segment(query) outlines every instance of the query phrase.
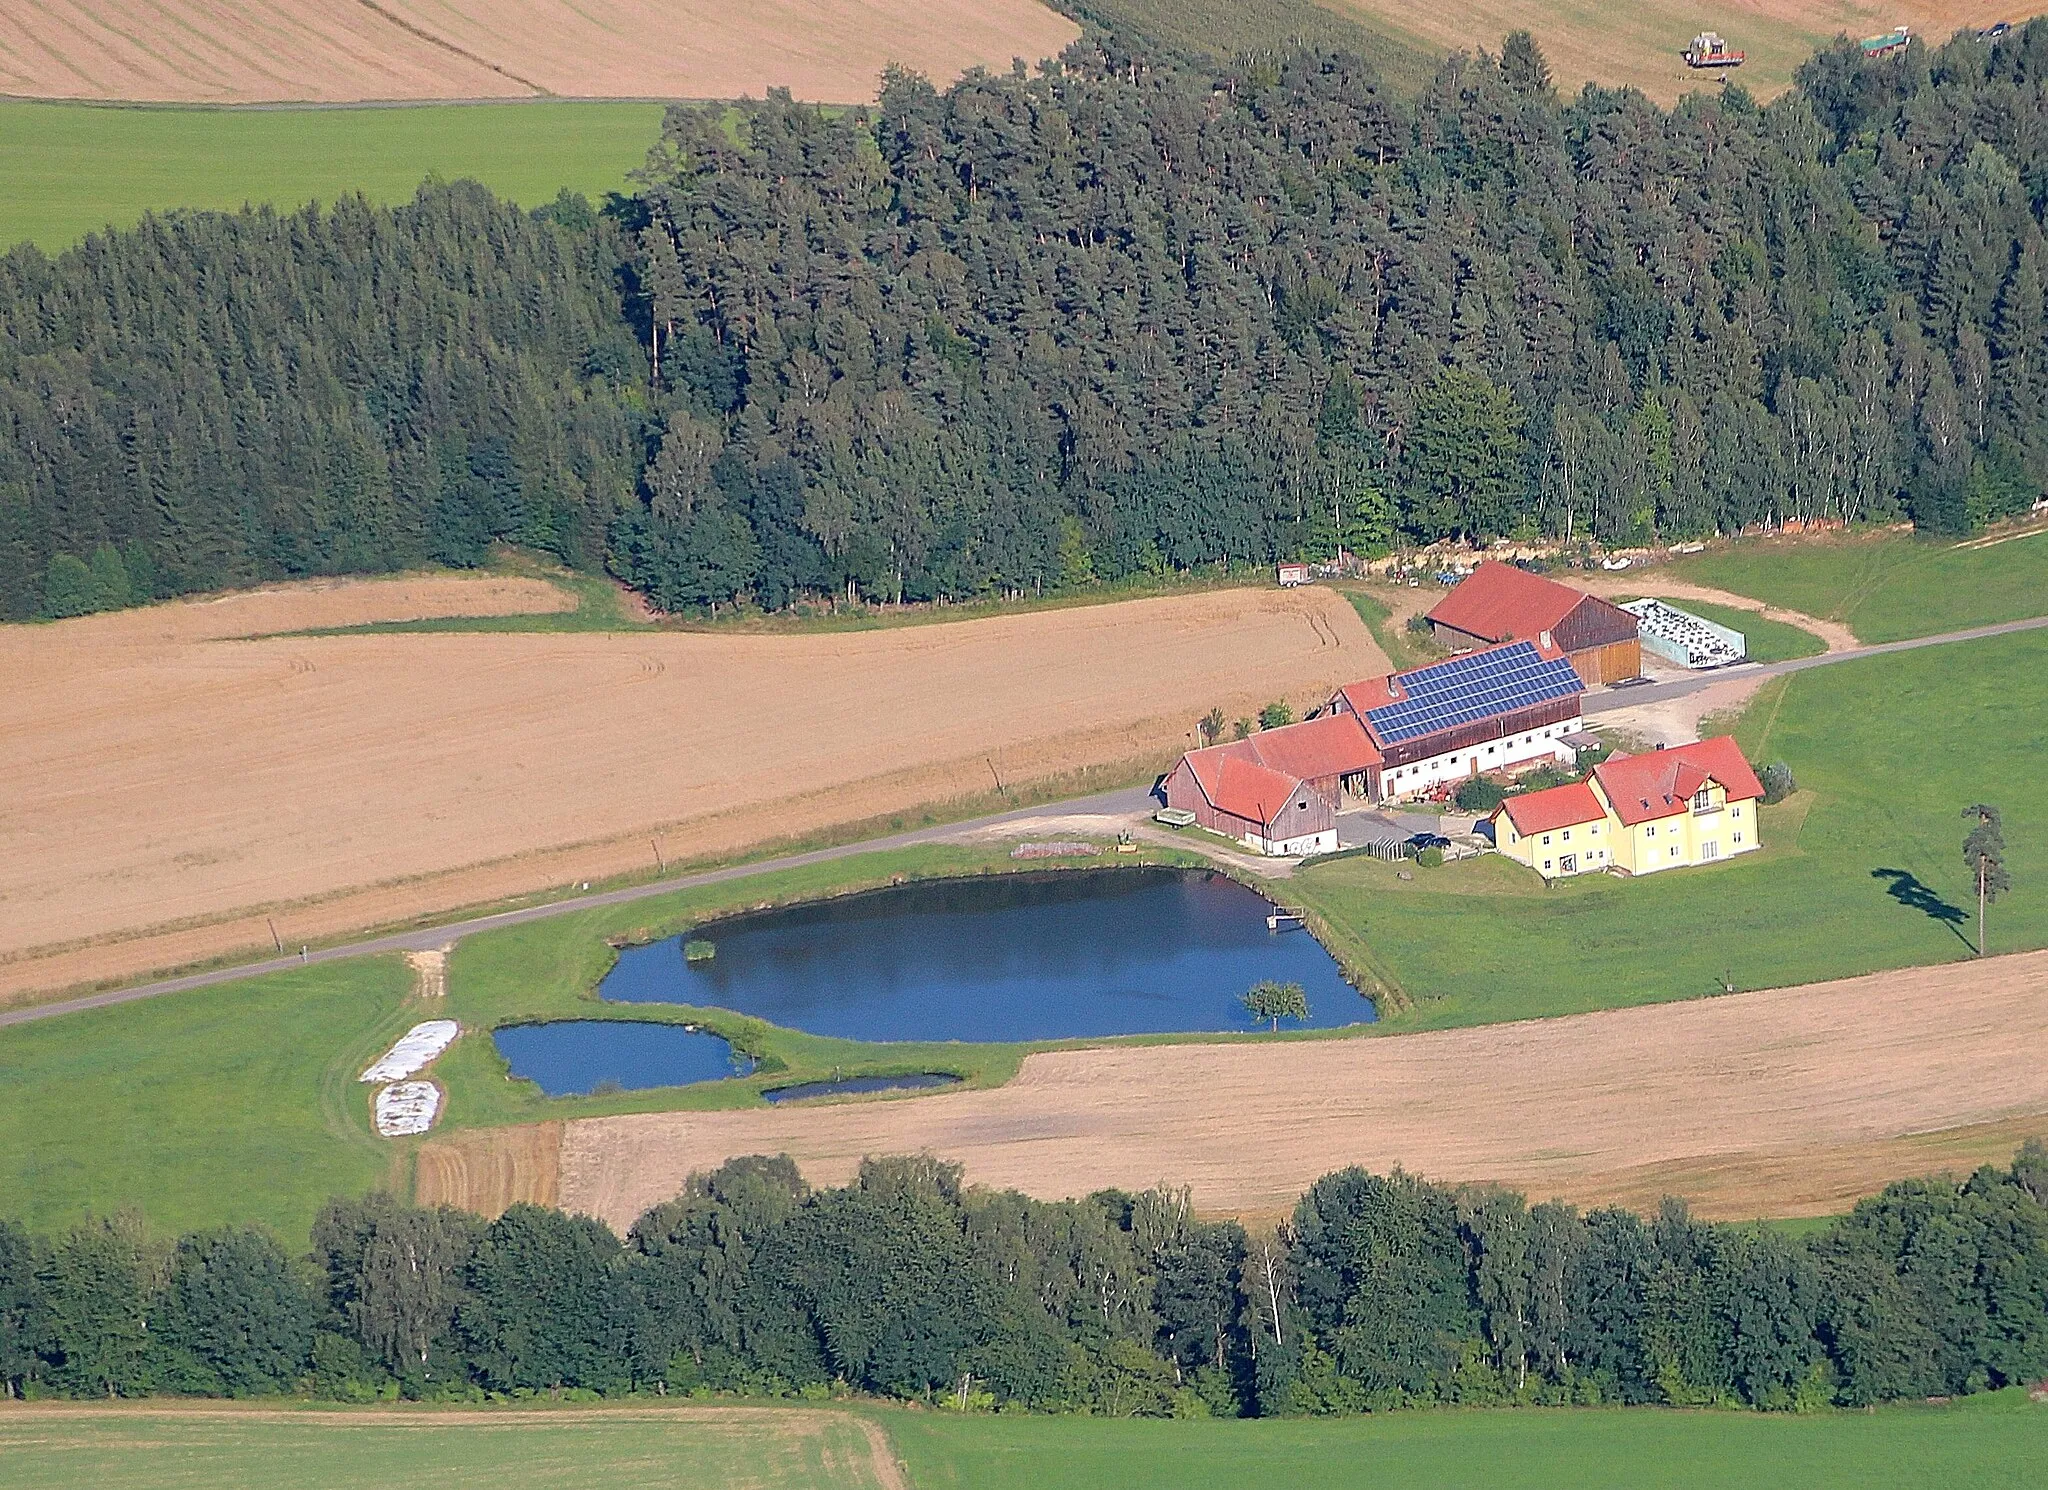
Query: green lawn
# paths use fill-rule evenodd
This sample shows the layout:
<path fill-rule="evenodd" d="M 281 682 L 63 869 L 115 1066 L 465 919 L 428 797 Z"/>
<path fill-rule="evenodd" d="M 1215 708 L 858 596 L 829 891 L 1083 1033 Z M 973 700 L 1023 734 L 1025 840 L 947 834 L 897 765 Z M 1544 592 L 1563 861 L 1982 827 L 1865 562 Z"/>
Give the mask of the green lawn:
<path fill-rule="evenodd" d="M 2048 614 L 2048 529 L 1978 548 L 1959 546 L 1957 541 L 1890 532 L 1788 542 L 1741 542 L 1672 564 L 1664 572 L 1672 577 L 1724 589 L 1818 617 L 1847 623 L 1861 641 L 1878 643 Z"/>
<path fill-rule="evenodd" d="M 301 1409 L 255 1414 L 233 1410 L 83 1409 L 20 1411 L 0 1402 L 0 1490 L 34 1490 L 89 1485 L 102 1490 L 380 1490 L 395 1486 L 431 1486 L 438 1490 L 498 1490 L 510 1484 L 525 1490 L 669 1490 L 673 1487 L 755 1487 L 759 1490 L 862 1490 L 882 1484 L 873 1471 L 874 1454 L 860 1421 L 844 1411 L 827 1413 L 760 1407 L 739 1411 L 644 1408 L 629 1414 L 595 1408 L 539 1413 L 516 1409 L 442 1411 Z"/>
<path fill-rule="evenodd" d="M 1416 1411 L 1346 1419 L 1206 1422 L 1017 1418 L 966 1419 L 935 1413 L 894 1415 L 886 1420 L 918 1490 L 1084 1490 L 1209 1490 L 1310 1485 L 1322 1490 L 1451 1490 L 1720 1490 L 1741 1485 L 1827 1490 L 1941 1490 L 1952 1485 L 1992 1490 L 2038 1485 L 2042 1458 L 2048 1451 L 2048 1410 L 2013 1390 L 1941 1407 L 1919 1406 L 1807 1416 L 1661 1410 Z"/>
<path fill-rule="evenodd" d="M 370 1132 L 366 1099 L 352 1078 L 405 1024 L 410 974 L 398 957 L 327 965 L 0 1030 L 0 1213 L 45 1229 L 66 1227 L 87 1214 L 139 1206 L 154 1227 L 168 1233 L 230 1219 L 266 1221 L 296 1249 L 319 1205 L 336 1192 L 362 1192 L 386 1176 L 393 1150 Z"/>
<path fill-rule="evenodd" d="M 1992 909 L 1993 951 L 2048 945 L 2048 808 L 2035 784 L 2048 753 L 2047 635 L 2035 632 L 1833 665 L 1765 686 L 1737 732 L 1751 758 L 1789 761 L 1803 793 L 1762 816 L 1763 852 L 1719 865 L 1628 881 L 1592 875 L 1545 886 L 1532 872 L 1495 855 L 1396 878 L 1395 867 L 1362 856 L 1304 869 L 1289 892 L 1328 918 L 1340 949 L 1399 984 L 1416 1003 L 1386 1022 L 1386 1031 L 1490 1022 L 1700 996 L 1714 990 L 1725 973 L 1740 988 L 1780 986 L 1967 957 L 1975 902 L 1960 855 L 1963 805 L 1985 799 L 2004 808 L 2013 893 Z"/>
<path fill-rule="evenodd" d="M 238 209 L 245 203 L 272 203 L 284 210 L 358 191 L 381 203 L 409 199 L 424 176 L 471 177 L 526 206 L 540 205 L 566 186 L 600 202 L 606 192 L 627 190 L 626 173 L 640 166 L 659 131 L 662 106 L 648 103 L 529 103 L 341 109 L 176 109 L 0 102 L 0 251 L 24 239 L 57 252 L 99 227 L 132 225 L 145 211 L 178 208 Z"/>
<path fill-rule="evenodd" d="M 1791 624 L 1768 619 L 1754 612 L 1692 599 L 1663 597 L 1667 603 L 1705 619 L 1738 631 L 1744 635 L 1748 661 L 1767 663 L 1821 654 L 1826 650 L 1826 643 L 1810 632 Z"/>

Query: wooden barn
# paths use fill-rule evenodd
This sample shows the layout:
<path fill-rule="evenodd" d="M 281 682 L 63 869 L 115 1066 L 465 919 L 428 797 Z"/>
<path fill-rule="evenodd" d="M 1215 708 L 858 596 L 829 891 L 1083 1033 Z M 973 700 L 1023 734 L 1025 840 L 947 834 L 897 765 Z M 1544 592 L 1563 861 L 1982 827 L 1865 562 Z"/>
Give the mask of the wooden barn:
<path fill-rule="evenodd" d="M 1241 748 L 1249 742 L 1235 742 L 1185 753 L 1163 784 L 1168 806 L 1191 811 L 1200 826 L 1240 841 L 1258 853 L 1287 857 L 1335 851 L 1337 844 L 1334 802 L 1300 778 L 1264 766 Z"/>
<path fill-rule="evenodd" d="M 1554 646 L 1569 658 L 1587 687 L 1613 683 L 1641 675 L 1641 655 L 1637 618 L 1612 603 L 1506 563 L 1487 562 L 1453 589 L 1426 616 L 1438 641 L 1462 652 L 1517 640 Z"/>

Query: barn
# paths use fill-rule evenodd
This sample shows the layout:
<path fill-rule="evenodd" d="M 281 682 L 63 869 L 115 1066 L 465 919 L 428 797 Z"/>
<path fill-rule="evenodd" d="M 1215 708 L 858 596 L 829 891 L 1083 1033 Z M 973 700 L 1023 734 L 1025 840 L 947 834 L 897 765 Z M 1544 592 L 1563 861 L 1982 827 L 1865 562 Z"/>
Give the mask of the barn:
<path fill-rule="evenodd" d="M 1443 644 L 1459 652 L 1518 640 L 1556 647 L 1566 655 L 1587 686 L 1609 684 L 1641 675 L 1641 653 L 1637 618 L 1617 605 L 1507 563 L 1487 562 L 1459 584 L 1426 615 L 1435 637 Z"/>
<path fill-rule="evenodd" d="M 1415 797 L 1472 775 L 1530 767 L 1545 761 L 1574 761 L 1575 752 L 1566 738 L 1582 730 L 1581 699 L 1585 685 L 1573 662 L 1554 645 L 1517 641 L 1458 656 L 1425 667 L 1349 685 L 1333 695 L 1325 714 L 1349 714 L 1359 721 L 1381 758 L 1370 782 L 1370 797 L 1382 802 Z"/>
<path fill-rule="evenodd" d="M 1200 826 L 1240 841 L 1257 853 L 1290 856 L 1330 852 L 1336 850 L 1335 803 L 1301 778 L 1264 766 L 1242 748 L 1248 740 L 1185 753 L 1163 784 L 1168 807 L 1191 810 Z"/>

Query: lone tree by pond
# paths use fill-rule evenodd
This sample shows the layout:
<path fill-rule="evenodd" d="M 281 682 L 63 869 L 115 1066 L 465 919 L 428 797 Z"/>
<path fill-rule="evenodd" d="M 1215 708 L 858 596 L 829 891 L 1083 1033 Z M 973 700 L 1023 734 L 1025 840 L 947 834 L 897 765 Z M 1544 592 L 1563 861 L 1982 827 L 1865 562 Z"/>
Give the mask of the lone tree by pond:
<path fill-rule="evenodd" d="M 1304 989 L 1299 983 L 1264 980 L 1255 984 L 1243 997 L 1244 1007 L 1255 1020 L 1271 1020 L 1272 1029 L 1276 1033 L 1280 1017 L 1306 1023 L 1310 1015 Z"/>
<path fill-rule="evenodd" d="M 1962 817 L 1974 824 L 1963 843 L 1963 860 L 1977 881 L 1979 900 L 1979 933 L 1977 950 L 1981 958 L 1986 952 L 1985 907 L 2010 888 L 2010 880 L 2004 865 L 2001 814 L 1995 806 L 1979 803 L 1963 809 Z"/>

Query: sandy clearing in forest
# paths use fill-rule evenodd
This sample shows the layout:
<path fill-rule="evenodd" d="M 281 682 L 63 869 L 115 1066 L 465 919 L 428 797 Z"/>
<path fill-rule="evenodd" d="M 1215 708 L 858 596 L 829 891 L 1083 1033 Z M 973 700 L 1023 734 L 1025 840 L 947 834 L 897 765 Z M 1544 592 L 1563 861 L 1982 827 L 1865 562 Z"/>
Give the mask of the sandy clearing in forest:
<path fill-rule="evenodd" d="M 289 588 L 40 626 L 0 628 L 0 782 L 0 998 L 271 946 L 270 916 L 284 945 L 652 866 L 651 836 L 671 863 L 987 791 L 996 775 L 1009 787 L 1089 768 L 1164 766 L 1208 706 L 1239 716 L 1278 696 L 1300 705 L 1385 664 L 1354 611 L 1333 592 L 1238 589 L 860 632 L 769 635 L 724 632 L 440 633 L 230 637 L 378 617 L 517 609 L 538 582 L 450 578 Z"/>
<path fill-rule="evenodd" d="M 1058 55 L 1080 32 L 1076 24 L 1033 0 L 755 0 L 741 6 L 714 0 L 251 0 L 33 0 L 0 9 L 0 93 L 42 98 L 213 103 L 512 98 L 759 98 L 772 86 L 788 86 L 799 99 L 856 103 L 874 98 L 882 68 L 893 62 L 925 73 L 943 85 L 976 64 L 1002 72 L 1020 55 L 1030 64 Z"/>
<path fill-rule="evenodd" d="M 843 1183 L 866 1154 L 928 1151 L 964 1164 L 968 1181 L 1056 1199 L 1107 1188 L 1187 1183 L 1205 1212 L 1277 1214 L 1319 1175 L 1345 1165 L 1407 1169 L 1447 1181 L 1495 1181 L 1578 1202 L 1653 1205 L 1662 1192 L 1690 1195 L 1708 1215 L 1730 1216 L 1830 1214 L 1893 1178 L 2009 1153 L 2024 1134 L 2048 1131 L 2048 951 L 1789 988 L 1563 1018 L 1382 1038 L 1104 1048 L 1031 1055 L 1013 1082 L 997 1089 L 823 1107 L 641 1115 L 573 1121 L 563 1128 L 557 1199 L 621 1228 L 680 1188 L 686 1176 L 740 1154 L 789 1152 L 813 1183 Z"/>

